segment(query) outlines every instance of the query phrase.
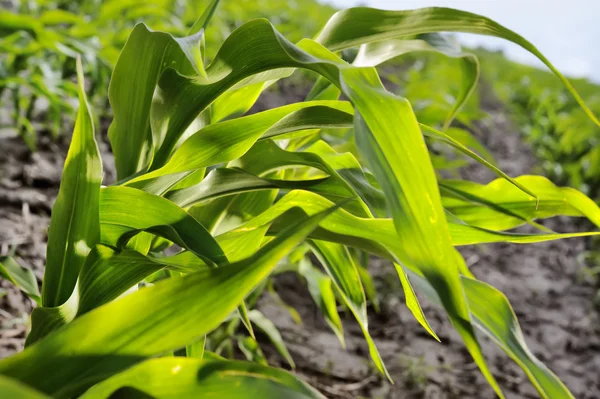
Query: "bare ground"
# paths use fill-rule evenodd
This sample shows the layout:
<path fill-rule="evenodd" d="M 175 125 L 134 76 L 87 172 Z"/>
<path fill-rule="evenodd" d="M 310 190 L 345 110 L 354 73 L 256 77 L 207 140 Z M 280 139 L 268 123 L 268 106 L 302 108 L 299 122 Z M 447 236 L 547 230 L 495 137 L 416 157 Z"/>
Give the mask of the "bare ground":
<path fill-rule="evenodd" d="M 369 364 L 367 349 L 358 326 L 346 314 L 345 323 L 347 349 L 343 349 L 314 306 L 303 283 L 290 273 L 276 278 L 276 287 L 282 299 L 297 309 L 302 318 L 302 324 L 296 324 L 287 311 L 268 296 L 262 298 L 259 307 L 280 329 L 297 364 L 297 372 L 328 396 L 334 398 L 493 398 L 494 394 L 482 377 L 444 315 L 439 309 L 422 301 L 425 312 L 443 343 L 437 343 L 419 326 L 405 306 L 400 284 L 393 268 L 385 262 L 373 260 L 371 267 L 381 299 L 381 312 L 370 309 L 370 329 L 395 384 L 383 380 Z M 582 238 L 533 245 L 499 244 L 460 248 L 475 275 L 504 292 L 513 304 L 531 350 L 563 380 L 578 399 L 600 398 L 600 323 L 594 300 L 598 289 L 587 275 L 580 257 L 587 245 Z M 31 156 L 17 138 L 0 138 L 0 255 L 13 254 L 32 267 L 38 278 L 42 277 L 49 215 L 58 187 L 66 146 L 42 139 L 39 152 Z M 481 138 L 496 158 L 501 168 L 513 176 L 532 172 L 535 162 L 530 149 L 520 139 L 518 133 L 499 104 L 491 99 L 483 104 L 491 118 L 479 126 L 484 134 Z M 29 314 L 34 304 L 6 281 L 0 282 L 0 358 L 22 349 Z M 493 372 L 510 398 L 534 398 L 538 396 L 520 369 L 486 338 L 482 337 L 483 346 Z M 586 228 L 574 219 L 557 218 L 547 222 L 550 227 L 561 232 Z M 482 182 L 490 181 L 494 177 L 479 166 L 471 165 L 462 172 L 463 177 Z M 112 160 L 106 144 L 102 143 L 102 153 L 108 168 L 107 181 L 112 179 Z M 278 103 L 277 94 L 269 94 L 255 110 Z M 281 362 L 267 344 L 266 350 L 273 365 Z M 294 88 L 287 88 L 291 93 L 290 98 L 298 96 Z"/>

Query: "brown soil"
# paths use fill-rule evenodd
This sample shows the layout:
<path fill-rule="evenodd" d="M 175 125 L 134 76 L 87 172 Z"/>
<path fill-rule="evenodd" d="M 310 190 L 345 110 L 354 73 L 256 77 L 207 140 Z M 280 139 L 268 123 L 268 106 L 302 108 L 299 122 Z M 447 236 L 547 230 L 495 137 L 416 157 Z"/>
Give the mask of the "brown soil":
<path fill-rule="evenodd" d="M 331 398 L 493 398 L 494 394 L 482 377 L 444 315 L 439 309 L 422 300 L 425 312 L 443 343 L 437 343 L 419 326 L 404 305 L 403 294 L 393 267 L 385 262 L 373 260 L 371 266 L 381 300 L 381 312 L 370 309 L 370 329 L 395 384 L 391 384 L 379 377 L 368 361 L 368 352 L 359 328 L 347 314 L 344 320 L 347 348 L 343 349 L 314 306 L 303 283 L 295 275 L 285 274 L 276 278 L 276 287 L 283 300 L 297 309 L 302 318 L 302 325 L 295 324 L 289 313 L 268 296 L 262 298 L 258 307 L 279 327 L 297 365 L 297 372 Z M 508 296 L 518 316 L 531 350 L 555 372 L 579 399 L 600 398 L 600 323 L 594 300 L 597 290 L 592 279 L 585 274 L 585 266 L 580 259 L 586 247 L 583 238 L 532 245 L 500 244 L 460 248 L 476 277 L 495 286 Z M 42 138 L 39 152 L 30 156 L 18 138 L 0 138 L 0 256 L 12 254 L 34 269 L 35 273 L 41 280 L 45 255 L 46 233 L 51 207 L 57 192 L 66 146 Z M 514 176 L 531 172 L 535 163 L 531 151 L 521 140 L 502 107 L 492 99 L 483 104 L 490 114 L 489 121 L 480 125 L 483 140 L 503 170 Z M 0 281 L 1 296 L 0 301 L 0 359 L 22 349 L 29 314 L 33 306 L 31 301 L 5 281 Z M 482 336 L 482 343 L 492 369 L 506 393 L 510 398 L 539 397 L 519 368 L 486 338 Z M 480 166 L 470 165 L 461 173 L 464 178 L 486 182 L 494 177 Z M 558 218 L 547 222 L 556 231 L 572 231 L 584 228 L 572 219 Z M 112 179 L 112 159 L 106 144 L 101 143 L 103 158 L 108 166 L 107 181 Z M 269 94 L 257 110 L 279 104 L 276 94 Z M 285 96 L 295 100 L 299 93 L 293 88 L 283 88 Z M 279 364 L 280 360 L 269 346 L 265 345 L 272 364 Z"/>

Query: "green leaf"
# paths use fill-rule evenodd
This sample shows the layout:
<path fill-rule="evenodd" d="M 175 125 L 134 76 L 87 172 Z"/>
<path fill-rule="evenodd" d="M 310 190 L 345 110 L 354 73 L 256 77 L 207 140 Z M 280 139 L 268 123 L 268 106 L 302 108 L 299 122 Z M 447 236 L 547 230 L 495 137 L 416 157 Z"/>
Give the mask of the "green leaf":
<path fill-rule="evenodd" d="M 176 205 L 166 199 L 146 193 L 142 191 L 125 187 L 108 187 L 102 189 L 101 194 L 100 220 L 102 224 L 102 242 L 122 248 L 132 236 L 140 231 L 145 231 L 153 233 L 168 239 L 181 246 L 188 249 L 211 265 L 219 265 L 227 262 L 227 258 L 210 233 L 192 217 Z M 252 336 L 253 334 L 250 323 L 247 319 L 245 304 L 240 304 L 240 315 Z M 148 269 L 129 268 L 131 279 L 141 276 L 140 272 Z M 112 291 L 113 297 L 117 291 Z M 150 261 L 150 266 L 155 265 Z M 89 306 L 94 306 L 92 301 Z"/>
<path fill-rule="evenodd" d="M 405 250 L 404 244 L 400 241 L 392 220 L 381 218 L 374 219 L 357 217 L 340 208 L 321 223 L 318 229 L 311 233 L 310 238 L 334 242 L 364 250 L 375 255 L 394 261 L 398 258 L 403 259 Z M 305 191 L 293 191 L 280 199 L 272 208 L 242 225 L 217 237 L 218 242 L 225 248 L 224 243 L 242 238 L 246 235 L 264 226 L 270 226 L 267 234 L 272 235 L 278 232 L 289 223 L 293 221 L 295 216 L 293 209 L 298 208 L 311 215 L 324 210 L 332 206 L 332 202 L 316 194 Z M 453 246 L 482 243 L 505 242 L 525 243 L 530 242 L 541 242 L 565 238 L 598 235 L 600 232 L 590 232 L 555 234 L 527 234 L 509 233 L 487 230 L 462 223 L 448 222 Z"/>
<path fill-rule="evenodd" d="M 154 91 L 160 75 L 167 67 L 175 68 L 182 73 L 191 74 L 199 69 L 193 54 L 195 48 L 199 48 L 199 42 L 202 32 L 194 36 L 175 40 L 170 34 L 152 31 L 143 24 L 138 24 L 131 33 L 120 55 L 113 72 L 109 89 L 109 99 L 114 115 L 108 134 L 115 159 L 118 181 L 139 171 L 148 164 L 152 156 L 153 141 L 150 125 L 150 112 Z"/>
<path fill-rule="evenodd" d="M 555 240 L 569 238 L 584 237 L 600 235 L 600 232 L 586 232 L 564 233 L 525 234 L 521 233 L 516 233 L 500 232 L 481 228 L 464 224 L 450 224 L 450 228 L 453 244 L 457 246 L 477 244 L 501 242 L 520 243 L 535 243 Z"/>
<path fill-rule="evenodd" d="M 290 366 L 292 369 L 295 368 L 295 364 L 283 340 L 279 331 L 273 322 L 267 318 L 258 310 L 254 309 L 248 313 L 249 319 L 252 323 L 258 327 L 262 332 L 266 334 L 277 350 Z"/>
<path fill-rule="evenodd" d="M 451 195 L 443 197 L 443 202 L 446 209 L 466 223 L 487 229 L 502 230 L 510 229 L 532 220 L 552 217 L 559 215 L 585 217 L 600 228 L 600 208 L 590 199 L 580 192 L 572 188 L 564 187 L 558 187 L 545 177 L 524 175 L 514 179 L 521 185 L 528 187 L 539 196 L 539 204 L 534 200 L 502 179 L 495 180 L 486 185 L 465 181 L 445 180 L 441 182 L 439 186 L 477 198 L 485 199 L 490 205 L 468 201 L 464 198 L 456 198 Z"/>
<path fill-rule="evenodd" d="M 434 52 L 443 54 L 449 57 L 461 59 L 462 77 L 461 89 L 456 98 L 455 103 L 444 122 L 444 131 L 448 128 L 456 116 L 475 90 L 479 79 L 480 71 L 479 63 L 476 56 L 462 51 L 458 43 L 438 34 L 431 33 L 419 35 L 416 40 L 404 40 L 394 39 L 371 43 L 367 43 L 361 46 L 353 64 L 357 66 L 375 66 L 402 55 L 413 52 Z"/>
<path fill-rule="evenodd" d="M 0 277 L 4 278 L 12 283 L 26 294 L 39 305 L 41 304 L 41 298 L 36 277 L 30 269 L 21 266 L 11 257 L 0 258 Z"/>
<path fill-rule="evenodd" d="M 72 321 L 76 314 L 78 303 L 78 292 L 76 289 L 70 298 L 63 304 L 57 307 L 36 307 L 32 312 L 30 318 L 32 327 L 25 341 L 25 347 L 30 346 L 55 330 Z"/>
<path fill-rule="evenodd" d="M 160 259 L 154 259 L 143 255 L 135 251 L 128 250 L 117 252 L 105 246 L 99 245 L 92 250 L 81 271 L 79 286 L 79 305 L 77 315 L 80 316 L 115 299 L 136 284 L 156 272 L 164 268 L 166 264 L 160 263 Z"/>
<path fill-rule="evenodd" d="M 562 82 L 588 116 L 596 125 L 600 126 L 600 122 L 588 107 L 572 85 L 535 46 L 521 36 L 490 19 L 473 13 L 448 8 L 434 7 L 402 11 L 395 11 L 381 10 L 363 7 L 356 7 L 337 12 L 328 22 L 318 35 L 316 41 L 333 51 L 337 51 L 377 41 L 434 32 L 459 32 L 493 36 L 505 39 L 520 46 L 534 55 L 548 67 Z"/>
<path fill-rule="evenodd" d="M 268 179 L 258 177 L 254 175 L 238 169 L 218 168 L 211 171 L 202 182 L 196 185 L 185 189 L 170 191 L 165 197 L 183 208 L 193 205 L 200 202 L 224 196 L 259 190 L 286 189 L 303 189 L 317 188 L 320 184 L 327 180 L 327 178 L 321 178 L 305 180 L 290 180 Z"/>
<path fill-rule="evenodd" d="M 361 216 L 372 216 L 367 203 L 380 207 L 383 194 L 369 185 L 360 166 L 351 154 L 347 153 L 341 154 L 326 152 L 324 147 L 329 147 L 324 142 L 319 141 L 305 151 L 287 151 L 282 149 L 270 139 L 258 143 L 243 157 L 230 163 L 234 167 L 238 167 L 257 175 L 261 175 L 274 170 L 302 166 L 318 169 L 329 175 L 327 179 L 307 189 L 335 202 L 344 199 L 354 199 L 342 205 L 344 209 Z M 293 180 L 311 177 L 315 179 L 309 168 L 304 168 L 305 174 L 296 173 Z"/>
<path fill-rule="evenodd" d="M 344 70 L 341 75 L 348 86 L 346 92 L 358 111 L 355 115 L 355 131 L 357 147 L 383 189 L 405 257 L 418 267 L 442 298 L 446 310 L 451 320 L 483 374 L 499 396 L 503 397 L 501 390 L 488 368 L 471 324 L 470 317 L 459 278 L 459 271 L 464 260 L 455 254 L 445 217 L 434 171 L 417 120 L 407 100 L 388 94 L 377 102 L 369 101 L 370 94 L 369 85 L 378 85 L 383 89 L 376 74 L 360 74 L 354 70 Z M 402 264 L 402 257 L 397 260 Z"/>
<path fill-rule="evenodd" d="M 377 369 L 391 381 L 392 380 L 385 366 L 377 348 L 368 330 L 368 321 L 365 295 L 357 268 L 347 248 L 341 245 L 324 241 L 316 240 L 312 242 L 313 251 L 331 278 L 340 295 L 358 322 L 364 335 L 369 348 L 370 355 Z"/>
<path fill-rule="evenodd" d="M 289 225 L 287 229 L 249 258 L 226 266 L 205 270 L 182 277 L 173 277 L 133 293 L 87 313 L 18 354 L 0 362 L 0 373 L 20 381 L 50 395 L 60 398 L 74 396 L 97 382 L 146 358 L 162 354 L 185 346 L 196 341 L 215 328 L 231 313 L 256 286 L 270 274 L 280 260 L 296 246 L 326 217 L 332 212 L 333 208 L 309 218 L 304 217 Z"/>
<path fill-rule="evenodd" d="M 102 242 L 110 246 L 123 247 L 132 236 L 141 231 L 147 231 L 168 239 L 181 246 L 190 250 L 210 264 L 220 264 L 228 262 L 221 249 L 212 236 L 203 226 L 178 206 L 164 198 L 149 194 L 136 189 L 125 187 L 106 187 L 101 190 L 100 213 L 100 219 L 102 227 Z"/>
<path fill-rule="evenodd" d="M 490 285 L 468 277 L 463 276 L 461 280 L 468 300 L 469 310 L 472 315 L 474 325 L 486 334 L 520 366 L 543 398 L 547 399 L 562 398 L 574 398 L 566 387 L 539 359 L 533 355 L 527 346 L 516 316 L 505 295 Z M 428 299 L 437 304 L 441 304 L 440 299 L 423 277 L 413 272 L 409 271 L 410 278 L 420 292 L 426 295 Z"/>
<path fill-rule="evenodd" d="M 203 397 L 230 399 L 256 397 L 302 399 L 323 399 L 322 395 L 293 375 L 285 371 L 248 362 L 217 360 L 202 360 L 178 357 L 168 357 L 148 360 L 93 387 L 80 398 L 83 399 L 103 399 L 112 398 L 119 394 L 129 396 L 148 395 L 156 399 Z"/>
<path fill-rule="evenodd" d="M 42 289 L 42 304 L 46 307 L 56 307 L 67 301 L 73 292 L 80 269 L 90 249 L 100 241 L 99 206 L 99 193 L 102 176 L 101 160 L 95 139 L 93 120 L 84 91 L 84 81 L 81 63 L 79 60 L 77 64 L 79 85 L 79 109 L 69 150 L 66 158 L 60 187 L 57 199 L 53 207 L 48 235 L 47 260 Z"/>
<path fill-rule="evenodd" d="M 335 295 L 332 286 L 332 279 L 328 276 L 324 274 L 314 267 L 312 265 L 310 261 L 304 259 L 299 262 L 298 272 L 307 280 L 308 289 L 311 296 L 321 311 L 327 323 L 336 335 L 343 348 L 345 348 L 345 342 L 343 332 L 343 328 L 340 317 L 337 310 Z"/>
<path fill-rule="evenodd" d="M 17 381 L 7 377 L 0 375 L 0 396 L 5 398 L 18 399 L 50 399 L 50 397 L 43 394 Z"/>
<path fill-rule="evenodd" d="M 446 134 L 424 124 L 418 124 L 423 131 L 424 135 L 446 143 L 470 157 L 494 172 L 499 176 L 505 179 L 524 192 L 530 195 L 534 200 L 538 199 L 537 195 L 528 188 L 515 179 L 512 178 L 482 157 L 470 150 L 458 141 Z"/>
<path fill-rule="evenodd" d="M 227 91 L 217 98 L 210 108 L 211 122 L 214 123 L 228 119 L 238 117 L 246 113 L 255 103 L 262 91 L 268 86 L 268 82 L 266 83 L 262 82 L 239 88 L 233 88 Z"/>
<path fill-rule="evenodd" d="M 441 341 L 429 323 L 420 305 L 420 304 L 404 268 L 394 262 L 394 266 L 399 277 L 405 294 L 405 299 L 407 307 L 411 312 L 415 318 L 427 332 L 439 342 Z"/>

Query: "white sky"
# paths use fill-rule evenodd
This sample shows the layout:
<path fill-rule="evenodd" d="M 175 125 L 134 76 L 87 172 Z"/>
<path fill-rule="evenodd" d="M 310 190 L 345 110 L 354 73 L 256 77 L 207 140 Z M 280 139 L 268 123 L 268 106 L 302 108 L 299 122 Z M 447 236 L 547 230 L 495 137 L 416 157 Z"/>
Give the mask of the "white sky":
<path fill-rule="evenodd" d="M 600 83 L 600 0 L 427 0 L 329 0 L 329 2 L 340 8 L 361 4 L 384 9 L 411 9 L 432 6 L 450 7 L 477 13 L 489 17 L 520 34 L 535 45 L 558 69 L 570 76 L 577 77 L 588 77 Z M 502 48 L 509 58 L 524 63 L 538 66 L 542 65 L 536 58 L 518 46 L 504 40 L 490 37 L 466 34 L 459 34 L 459 39 L 466 45 L 472 46 L 479 45 L 494 49 Z"/>

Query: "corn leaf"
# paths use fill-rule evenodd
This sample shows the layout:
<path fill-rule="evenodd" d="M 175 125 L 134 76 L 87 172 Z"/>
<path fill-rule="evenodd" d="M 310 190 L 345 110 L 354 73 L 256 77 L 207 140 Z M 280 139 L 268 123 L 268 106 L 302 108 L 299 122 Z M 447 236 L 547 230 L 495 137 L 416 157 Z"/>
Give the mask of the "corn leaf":
<path fill-rule="evenodd" d="M 359 75 L 356 70 L 345 70 L 343 76 L 349 87 L 347 93 L 358 111 L 355 117 L 355 133 L 358 148 L 383 189 L 399 238 L 403 245 L 404 255 L 420 269 L 442 298 L 444 306 L 451 320 L 483 374 L 499 396 L 503 397 L 501 390 L 488 368 L 473 329 L 459 278 L 462 258 L 454 256 L 450 233 L 446 222 L 434 171 L 419 126 L 408 101 L 389 95 L 381 98 L 379 102 L 369 101 L 369 85 L 379 85 L 383 88 L 376 74 Z"/>
<path fill-rule="evenodd" d="M 50 397 L 39 392 L 17 381 L 7 377 L 0 375 L 0 396 L 5 398 L 18 399 L 49 399 Z"/>
<path fill-rule="evenodd" d="M 511 229 L 531 220 L 547 218 L 559 215 L 585 217 L 600 228 L 600 208 L 590 199 L 580 192 L 572 188 L 564 187 L 558 187 L 545 177 L 524 175 L 514 179 L 520 184 L 532 189 L 539 196 L 539 203 L 536 208 L 536 201 L 508 184 L 503 179 L 498 179 L 486 185 L 465 181 L 440 181 L 440 186 L 454 191 L 486 200 L 491 206 L 477 205 L 472 202 L 450 196 L 444 196 L 443 202 L 446 209 L 462 220 L 469 224 L 487 229 L 502 230 Z"/>
<path fill-rule="evenodd" d="M 182 73 L 193 74 L 200 69 L 193 54 L 194 49 L 198 47 L 202 32 L 190 37 L 177 40 L 167 33 L 152 31 L 142 24 L 138 24 L 131 33 L 120 55 L 113 72 L 109 89 L 109 98 L 114 114 L 108 133 L 114 154 L 118 181 L 140 171 L 151 159 L 153 142 L 150 126 L 150 112 L 154 90 L 160 75 L 166 67 L 175 68 Z"/>
<path fill-rule="evenodd" d="M 81 63 L 78 60 L 79 100 L 80 107 L 77 116 L 72 139 L 66 159 L 59 191 L 52 213 L 48 235 L 47 260 L 42 288 L 42 304 L 46 307 L 56 307 L 66 302 L 73 292 L 80 269 L 90 249 L 100 241 L 99 208 L 98 200 L 102 173 L 101 159 L 95 139 L 93 122 L 84 91 L 84 81 Z"/>
<path fill-rule="evenodd" d="M 461 278 L 469 306 L 469 310 L 473 317 L 473 323 L 482 331 L 498 344 L 500 348 L 506 352 L 511 359 L 521 367 L 540 394 L 542 398 L 548 399 L 561 398 L 573 398 L 570 392 L 558 378 L 538 359 L 531 353 L 526 344 L 515 314 L 505 295 L 490 285 L 468 277 Z M 410 278 L 416 286 L 418 291 L 427 296 L 428 299 L 437 304 L 441 304 L 440 299 L 423 277 L 412 271 L 408 271 Z"/>
<path fill-rule="evenodd" d="M 295 364 L 283 340 L 279 331 L 273 322 L 264 316 L 259 310 L 254 309 L 248 312 L 249 320 L 265 334 L 273 344 L 277 350 L 286 361 L 292 369 L 295 368 Z"/>
<path fill-rule="evenodd" d="M 377 348 L 368 330 L 368 322 L 365 295 L 357 268 L 347 248 L 338 244 L 322 241 L 314 240 L 312 244 L 315 254 L 331 278 L 334 285 L 337 289 L 345 303 L 355 317 L 361 328 L 368 346 L 370 355 L 377 369 L 391 381 L 391 377 L 388 372 L 385 366 Z"/>
<path fill-rule="evenodd" d="M 357 66 L 375 66 L 405 54 L 413 52 L 433 52 L 440 53 L 453 58 L 457 58 L 461 61 L 462 75 L 461 89 L 456 97 L 454 105 L 444 121 L 444 130 L 448 128 L 460 110 L 469 99 L 476 87 L 479 79 L 480 71 L 479 63 L 477 57 L 471 53 L 463 52 L 458 43 L 438 34 L 432 33 L 419 35 L 416 40 L 404 40 L 394 39 L 368 43 L 361 46 L 353 64 Z"/>
<path fill-rule="evenodd" d="M 126 250 L 119 253 L 105 246 L 98 245 L 91 252 L 82 269 L 79 284 L 79 305 L 77 315 L 82 315 L 91 310 L 115 299 L 140 281 L 165 267 L 159 260 L 147 257 L 135 251 Z"/>
<path fill-rule="evenodd" d="M 298 269 L 299 273 L 306 279 L 309 292 L 314 301 L 321 311 L 327 323 L 331 328 L 339 340 L 341 345 L 345 348 L 345 342 L 343 332 L 343 328 L 340 317 L 337 310 L 335 295 L 332 286 L 332 279 L 312 266 L 311 262 L 303 259 L 299 262 Z"/>
<path fill-rule="evenodd" d="M 105 399 L 121 395 L 145 395 L 159 399 L 191 397 L 205 397 L 230 399 L 254 397 L 304 399 L 323 399 L 322 395 L 293 375 L 285 371 L 247 362 L 218 360 L 202 360 L 178 357 L 167 357 L 158 359 L 151 359 L 118 374 L 95 386 L 83 395 L 80 399 Z"/>
<path fill-rule="evenodd" d="M 138 187 L 147 187 L 138 183 L 169 174 L 184 172 L 237 159 L 250 149 L 255 142 L 262 136 L 271 137 L 294 131 L 322 127 L 348 127 L 352 125 L 351 107 L 347 102 L 333 101 L 324 102 L 309 102 L 292 104 L 248 116 L 206 126 L 187 139 L 175 152 L 167 164 L 158 169 L 130 180 L 126 183 Z M 151 189 L 155 193 L 165 192 L 164 182 L 159 189 Z"/>
<path fill-rule="evenodd" d="M 30 269 L 21 266 L 11 257 L 0 258 L 0 277 L 1 277 L 9 281 L 35 301 L 39 306 L 41 303 L 41 297 L 38 286 L 36 277 Z"/>
<path fill-rule="evenodd" d="M 470 157 L 486 167 L 515 186 L 535 199 L 537 199 L 537 195 L 528 188 L 515 179 L 512 178 L 488 161 L 472 151 L 455 139 L 445 133 L 423 124 L 418 124 L 424 132 L 424 135 L 446 143 Z"/>
<path fill-rule="evenodd" d="M 312 189 L 318 192 L 318 187 L 329 178 L 320 178 L 304 180 L 290 180 L 268 179 L 259 177 L 236 168 L 232 169 L 226 168 L 218 168 L 211 171 L 201 183 L 191 187 L 179 190 L 170 191 L 165 197 L 183 208 L 193 205 L 200 202 L 224 196 L 237 194 L 250 191 L 281 189 Z"/>
<path fill-rule="evenodd" d="M 315 40 L 331 50 L 337 51 L 367 43 L 383 40 L 427 33 L 444 32 L 459 32 L 493 36 L 505 39 L 520 46 L 534 55 L 548 67 L 562 82 L 588 116 L 596 125 L 600 126 L 600 122 L 588 107 L 572 85 L 535 46 L 521 36 L 490 19 L 473 13 L 442 7 L 433 7 L 402 11 L 395 11 L 381 10 L 363 7 L 357 7 L 340 11 L 335 14 L 321 31 Z"/>
<path fill-rule="evenodd" d="M 141 231 L 147 231 L 168 239 L 181 246 L 190 250 L 211 264 L 220 264 L 228 262 L 221 249 L 212 236 L 204 227 L 188 214 L 176 205 L 166 199 L 152 195 L 136 189 L 125 187 L 106 187 L 101 190 L 100 211 L 100 219 L 102 227 L 102 242 L 108 245 L 119 247 L 123 247 L 132 236 Z"/>

